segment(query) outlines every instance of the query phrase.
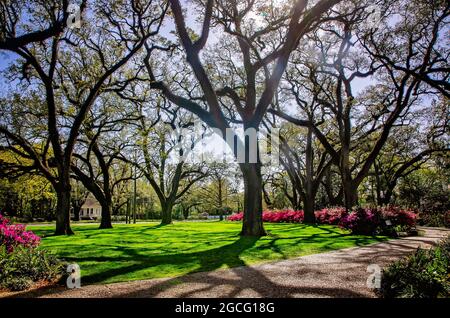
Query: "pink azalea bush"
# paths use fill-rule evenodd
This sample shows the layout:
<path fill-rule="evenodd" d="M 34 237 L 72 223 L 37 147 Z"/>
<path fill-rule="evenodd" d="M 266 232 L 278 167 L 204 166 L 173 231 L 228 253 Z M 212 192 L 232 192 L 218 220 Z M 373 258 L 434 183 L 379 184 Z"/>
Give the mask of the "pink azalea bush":
<path fill-rule="evenodd" d="M 263 214 L 263 221 L 265 222 L 276 223 L 299 223 L 303 222 L 304 216 L 304 212 L 301 210 L 297 211 L 291 210 L 283 210 L 281 211 L 264 211 Z"/>
<path fill-rule="evenodd" d="M 383 216 L 383 218 L 391 221 L 394 226 L 400 225 L 403 226 L 407 226 L 411 227 L 415 226 L 417 218 L 417 214 L 414 211 L 410 210 L 404 210 L 398 207 L 390 206 L 386 207 L 381 208 L 381 212 Z"/>
<path fill-rule="evenodd" d="M 0 215 L 0 290 L 20 291 L 29 288 L 39 281 L 39 284 L 48 283 L 55 283 L 57 279 L 64 277 L 67 265 L 45 250 L 36 248 L 40 242 L 40 238 L 31 231 L 26 231 L 25 226 L 20 224 L 12 224 L 5 216 Z"/>
<path fill-rule="evenodd" d="M 355 234 L 362 234 L 369 235 L 376 234 L 384 226 L 382 212 L 378 209 L 363 208 L 359 208 L 347 214 L 340 220 L 339 225 L 341 227 L 350 230 Z"/>
<path fill-rule="evenodd" d="M 275 223 L 299 223 L 303 222 L 304 216 L 303 211 L 285 210 L 279 211 L 263 211 L 262 217 L 264 222 Z M 228 217 L 227 219 L 230 221 L 243 221 L 243 212 L 239 212 Z"/>
<path fill-rule="evenodd" d="M 370 235 L 384 233 L 389 233 L 390 229 L 390 226 L 401 226 L 403 230 L 407 231 L 411 229 L 416 225 L 417 215 L 412 211 L 408 210 L 404 210 L 398 207 L 387 206 L 389 207 L 377 208 L 359 208 L 346 215 L 340 220 L 339 225 L 340 227 L 351 230 L 355 234 L 363 234 Z M 391 223 L 388 225 L 387 221 Z"/>
<path fill-rule="evenodd" d="M 227 217 L 227 220 L 232 221 L 242 221 L 243 219 L 243 212 L 238 212 L 240 213 L 236 213 L 231 215 Z"/>
<path fill-rule="evenodd" d="M 345 209 L 345 208 L 340 207 L 336 207 L 334 208 L 325 208 L 321 210 L 315 212 L 315 215 L 317 222 L 321 224 L 338 225 L 340 221 L 347 213 Z"/>
<path fill-rule="evenodd" d="M 0 246 L 5 246 L 7 252 L 10 253 L 14 250 L 15 247 L 20 246 L 26 247 L 30 248 L 38 246 L 40 242 L 40 237 L 34 234 L 33 232 L 25 230 L 25 225 L 21 224 L 13 224 L 6 218 L 0 214 Z"/>

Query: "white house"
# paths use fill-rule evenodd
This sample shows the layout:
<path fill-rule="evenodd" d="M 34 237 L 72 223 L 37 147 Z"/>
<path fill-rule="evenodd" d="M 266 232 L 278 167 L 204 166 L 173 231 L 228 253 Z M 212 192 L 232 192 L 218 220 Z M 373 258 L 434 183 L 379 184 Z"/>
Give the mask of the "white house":
<path fill-rule="evenodd" d="M 85 202 L 82 206 L 80 212 L 80 219 L 96 219 L 101 217 L 102 208 L 98 201 L 94 198 L 90 197 L 88 197 Z"/>

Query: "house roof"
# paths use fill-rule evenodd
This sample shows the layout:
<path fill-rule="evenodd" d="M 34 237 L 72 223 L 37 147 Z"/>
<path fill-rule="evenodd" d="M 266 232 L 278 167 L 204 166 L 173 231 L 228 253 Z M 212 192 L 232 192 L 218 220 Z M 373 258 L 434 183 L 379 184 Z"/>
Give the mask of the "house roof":
<path fill-rule="evenodd" d="M 85 202 L 82 206 L 82 208 L 95 207 L 99 207 L 101 206 L 99 202 L 94 198 L 88 197 Z"/>

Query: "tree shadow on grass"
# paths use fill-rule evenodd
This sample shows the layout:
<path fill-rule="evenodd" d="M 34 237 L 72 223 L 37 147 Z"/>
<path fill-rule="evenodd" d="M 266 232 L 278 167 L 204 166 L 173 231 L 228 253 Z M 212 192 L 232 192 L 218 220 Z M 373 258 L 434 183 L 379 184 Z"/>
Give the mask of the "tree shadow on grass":
<path fill-rule="evenodd" d="M 231 267 L 244 266 L 247 264 L 239 257 L 244 251 L 254 246 L 259 238 L 247 237 L 239 237 L 237 240 L 230 244 L 204 251 L 189 253 L 183 253 L 163 255 L 142 255 L 131 248 L 119 247 L 119 249 L 124 255 L 117 257 L 106 257 L 102 256 L 92 257 L 79 257 L 75 258 L 67 257 L 63 258 L 67 262 L 88 261 L 97 262 L 115 262 L 134 261 L 132 265 L 109 269 L 101 272 L 88 275 L 82 275 L 82 284 L 95 284 L 117 276 L 131 273 L 154 266 L 166 265 L 179 266 L 181 267 L 187 263 L 196 263 L 199 265 L 194 269 L 187 273 L 187 275 L 192 273 L 212 271 L 225 266 Z M 39 290 L 32 290 L 17 294 L 12 297 L 32 297 L 45 295 L 54 293 L 56 290 L 61 291 L 61 289 L 46 288 Z"/>
<path fill-rule="evenodd" d="M 155 247 L 140 251 L 135 248 L 124 245 L 114 247 L 114 252 L 119 255 L 97 255 L 89 253 L 85 256 L 79 255 L 75 257 L 63 256 L 65 261 L 71 263 L 98 263 L 97 271 L 87 275 L 82 275 L 83 284 L 94 284 L 104 282 L 113 281 L 116 276 L 127 276 L 124 280 L 131 279 L 128 277 L 133 277 L 133 273 L 155 267 L 168 268 L 169 272 L 165 275 L 162 271 L 161 276 L 170 276 L 170 271 L 180 272 L 180 267 L 184 273 L 202 272 L 211 271 L 224 267 L 237 267 L 246 265 L 240 256 L 243 252 L 255 246 L 259 238 L 240 237 L 230 244 L 206 250 L 190 252 L 188 248 L 175 254 L 170 248 Z M 290 255 L 286 255 L 279 244 L 286 240 L 294 240 L 292 244 L 305 247 L 324 242 L 324 237 L 322 233 L 315 233 L 304 236 L 274 237 L 255 248 L 259 250 L 271 249 L 271 251 L 280 255 L 282 259 L 287 259 Z M 336 249 L 336 245 L 349 243 L 348 234 L 326 228 L 326 232 L 331 233 L 326 238 L 325 243 L 314 247 L 314 253 L 325 252 Z M 361 246 L 374 242 L 372 237 L 354 237 L 352 245 Z M 149 250 L 158 250 L 158 254 L 148 254 Z M 102 263 L 112 263 L 109 267 L 102 268 Z M 62 243 L 58 245 L 52 247 L 62 247 L 66 245 Z M 214 236 L 214 240 L 219 239 Z M 199 237 L 197 241 L 202 241 Z"/>
<path fill-rule="evenodd" d="M 99 230 L 98 225 L 90 225 L 76 226 L 72 228 L 72 229 L 78 237 L 82 237 L 84 239 L 88 239 L 92 237 L 96 237 L 100 235 L 110 235 L 110 230 L 114 230 L 114 236 L 121 233 L 128 234 L 130 230 L 128 226 L 133 224 L 120 224 L 118 225 L 113 225 L 113 228 L 109 229 L 104 229 L 100 232 L 96 230 Z M 132 227 L 135 235 L 145 232 L 149 230 L 154 230 L 162 228 L 168 225 L 166 224 L 150 224 L 152 225 L 144 224 L 137 224 L 138 226 Z M 38 228 L 37 230 L 31 230 L 42 238 L 55 237 L 54 230 L 53 228 Z M 58 236 L 64 238 L 68 236 Z"/>
<path fill-rule="evenodd" d="M 251 296 L 274 297 L 294 297 L 298 295 L 315 295 L 349 297 L 363 297 L 364 295 L 350 289 L 325 286 L 293 286 L 289 282 L 277 281 L 277 277 L 268 277 L 264 271 L 257 267 L 249 267 L 239 256 L 246 250 L 255 246 L 259 238 L 240 237 L 233 243 L 206 251 L 191 253 L 183 253 L 172 255 L 143 256 L 132 249 L 122 248 L 126 257 L 135 260 L 136 264 L 115 269 L 110 269 L 103 272 L 81 277 L 83 284 L 98 282 L 116 276 L 144 269 L 150 266 L 165 264 L 182 265 L 187 262 L 196 261 L 198 266 L 184 275 L 172 278 L 157 280 L 149 280 L 144 282 L 128 283 L 132 286 L 124 293 L 113 295 L 115 297 L 161 297 L 164 293 L 181 298 L 197 296 L 201 294 L 206 295 L 218 293 L 226 297 L 236 297 L 249 292 Z M 62 292 L 68 292 L 69 298 L 72 291 L 68 291 L 63 287 L 30 291 L 18 294 L 14 297 L 30 297 L 48 295 L 56 295 Z M 95 257 L 83 258 L 84 261 L 114 262 L 121 258 L 111 258 L 99 256 Z M 213 271 L 225 267 L 231 267 L 230 271 Z M 278 268 L 277 273 L 284 277 L 283 268 Z M 308 267 L 308 272 L 313 273 L 316 269 Z M 114 290 L 114 285 L 110 285 L 111 290 Z"/>
<path fill-rule="evenodd" d="M 153 226 L 147 227 L 143 227 L 143 229 L 148 230 L 153 230 L 163 228 L 174 224 L 166 224 L 160 223 L 158 224 Z"/>
<path fill-rule="evenodd" d="M 187 264 L 198 264 L 192 272 L 198 272 L 211 271 L 226 266 L 230 267 L 245 266 L 245 262 L 241 260 L 239 256 L 246 250 L 254 246 L 258 238 L 241 237 L 234 242 L 230 244 L 216 248 L 198 252 L 156 255 L 142 255 L 132 248 L 122 247 L 117 248 L 123 255 L 116 257 L 107 257 L 101 256 L 74 258 L 66 257 L 65 260 L 69 262 L 110 262 L 114 263 L 123 262 L 134 262 L 131 265 L 108 269 L 99 273 L 95 273 L 82 277 L 83 283 L 93 284 L 105 281 L 114 277 L 139 271 L 155 266 L 171 265 L 173 267 L 183 267 Z"/>

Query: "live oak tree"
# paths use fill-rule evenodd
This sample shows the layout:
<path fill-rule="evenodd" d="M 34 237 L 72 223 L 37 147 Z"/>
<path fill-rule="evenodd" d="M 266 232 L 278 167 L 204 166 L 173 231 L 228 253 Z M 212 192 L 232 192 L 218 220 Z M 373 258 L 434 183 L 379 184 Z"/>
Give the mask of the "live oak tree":
<path fill-rule="evenodd" d="M 73 28 L 73 15 L 67 0 L 3 0 L 0 4 L 0 51 L 11 61 L 3 73 L 7 88 L 0 93 L 0 178 L 16 182 L 2 188 L 2 195 L 22 216 L 33 214 L 32 203 L 41 200 L 42 206 L 49 209 L 54 205 L 52 197 L 56 193 L 56 234 L 71 234 L 69 214 L 71 205 L 76 215 L 84 196 L 74 195 L 74 183 L 77 179 L 98 199 L 103 209 L 101 228 L 111 228 L 111 215 L 130 205 L 134 179 L 145 178 L 137 192 L 154 192 L 160 203 L 163 225 L 172 222 L 172 209 L 179 204 L 186 217 L 193 208 L 205 211 L 224 208 L 225 188 L 237 210 L 241 210 L 241 193 L 244 198 L 242 235 L 260 236 L 265 234 L 261 214 L 264 200 L 269 208 L 304 208 L 306 222 L 314 222 L 314 207 L 326 205 L 345 205 L 348 210 L 371 196 L 379 205 L 393 203 L 425 205 L 415 197 L 426 197 L 428 185 L 439 196 L 445 196 L 443 172 L 448 165 L 449 44 L 446 38 L 450 17 L 449 1 L 408 0 L 293 0 L 279 1 L 257 0 L 192 0 L 187 3 L 177 0 L 79 0 L 72 3 L 79 6 L 83 17 L 80 28 Z M 228 178 L 227 167 L 210 165 L 210 180 L 204 165 L 175 159 L 195 150 L 195 140 L 177 132 L 181 127 L 189 131 L 195 118 L 222 135 L 238 163 L 241 174 Z M 269 167 L 263 164 L 258 143 L 265 132 L 280 127 L 280 165 Z M 36 177 L 46 187 L 43 194 L 30 190 Z M 258 133 L 255 141 L 240 133 L 253 130 Z M 225 138 L 231 130 L 236 144 Z M 12 155 L 13 160 L 4 160 L 3 154 Z M 245 150 L 243 162 L 239 148 Z M 434 194 L 425 200 L 433 202 Z M 183 140 L 185 148 L 177 148 Z"/>
<path fill-rule="evenodd" d="M 264 1 L 222 1 L 218 0 L 198 1 L 193 2 L 193 7 L 203 14 L 202 26 L 199 35 L 195 35 L 187 24 L 180 1 L 170 0 L 170 6 L 179 40 L 199 87 L 197 99 L 193 99 L 173 91 L 170 84 L 160 80 L 148 62 L 148 71 L 151 81 L 151 87 L 159 90 L 173 103 L 193 113 L 210 126 L 220 131 L 225 139 L 227 129 L 233 128 L 233 124 L 241 127 L 245 130 L 250 129 L 258 131 L 262 120 L 273 98 L 292 52 L 298 45 L 301 38 L 320 24 L 322 18 L 339 0 L 323 1 L 295 1 L 291 6 L 287 3 L 277 7 Z M 265 234 L 262 222 L 262 188 L 261 163 L 258 155 L 255 163 L 249 159 L 251 146 L 247 138 L 238 141 L 245 150 L 245 160 L 239 164 L 244 180 L 244 218 L 241 235 L 260 236 Z M 201 54 L 207 44 L 210 34 L 215 31 L 224 32 L 223 41 L 219 41 L 218 49 L 223 50 L 223 54 L 216 54 L 228 58 L 229 63 L 220 63 L 220 68 L 214 72 L 214 60 L 207 59 L 206 54 Z M 258 14 L 263 14 L 263 23 L 259 26 L 254 23 Z M 282 38 L 277 44 L 271 40 L 275 38 Z"/>
<path fill-rule="evenodd" d="M 334 206 L 332 207 L 340 206 L 344 206 L 343 199 L 343 189 L 339 172 L 335 165 L 331 165 L 326 168 L 321 182 L 321 186 L 318 193 L 319 199 L 319 205 L 324 206 Z"/>
<path fill-rule="evenodd" d="M 374 48 L 397 56 L 397 60 L 404 60 L 407 68 L 416 68 L 416 60 L 419 55 L 423 68 L 431 68 L 442 63 L 441 59 L 437 59 L 435 50 L 438 46 L 433 39 L 434 32 L 417 32 L 422 27 L 430 30 L 443 28 L 444 23 L 438 17 L 446 14 L 439 9 L 430 11 L 428 15 L 437 15 L 435 19 L 429 16 L 427 20 L 422 17 L 416 19 L 417 24 L 404 28 L 406 21 L 392 22 L 393 27 L 385 21 L 383 27 L 365 28 L 367 13 L 356 8 L 351 14 L 340 20 L 337 26 L 331 24 L 323 29 L 324 34 L 316 38 L 316 45 L 319 49 L 319 59 L 313 59 L 313 67 L 306 65 L 299 75 L 310 81 L 314 98 L 323 106 L 325 123 L 294 118 L 285 112 L 274 110 L 281 117 L 296 124 L 312 128 L 314 133 L 332 158 L 334 164 L 339 167 L 344 194 L 346 209 L 358 204 L 358 187 L 368 175 L 373 164 L 386 142 L 393 127 L 408 124 L 408 111 L 422 103 L 421 97 L 429 92 L 421 78 L 403 70 L 399 70 L 386 63 L 373 52 Z M 356 79 L 370 78 L 378 82 L 358 95 L 354 93 Z M 430 54 L 425 53 L 423 47 L 424 42 L 426 47 Z M 406 18 L 415 13 L 407 11 Z M 334 129 L 329 131 L 330 123 Z M 416 10 L 409 6 L 407 10 Z M 394 34 L 400 34 L 398 39 Z"/>
<path fill-rule="evenodd" d="M 111 218 L 113 207 L 113 190 L 122 182 L 130 180 L 127 174 L 121 178 L 114 178 L 112 174 L 112 170 L 117 167 L 117 164 L 124 155 L 123 153 L 130 144 L 128 140 L 129 134 L 127 126 L 138 119 L 134 114 L 134 110 L 128 110 L 129 105 L 117 96 L 112 94 L 104 94 L 92 108 L 81 129 L 78 144 L 73 155 L 75 159 L 72 165 L 73 177 L 81 182 L 94 196 L 100 204 L 102 208 L 100 229 L 112 228 Z"/>
<path fill-rule="evenodd" d="M 198 195 L 198 190 L 196 186 L 194 185 L 183 197 L 180 201 L 180 203 L 179 203 L 183 217 L 186 221 L 188 219 L 193 209 L 197 207 L 202 204 L 202 202 L 200 196 L 196 196 Z"/>
<path fill-rule="evenodd" d="M 278 170 L 264 173 L 263 178 L 263 197 L 267 207 L 269 210 L 276 209 L 284 209 L 290 207 L 296 210 L 300 210 L 302 207 L 302 202 L 299 196 L 297 191 L 293 187 L 293 185 L 287 172 L 282 170 Z"/>
<path fill-rule="evenodd" d="M 434 102 L 425 111 L 413 112 L 408 126 L 394 127 L 384 147 L 374 163 L 372 177 L 375 181 L 376 187 L 376 200 L 379 205 L 394 204 L 393 198 L 394 192 L 400 180 L 421 169 L 431 160 L 447 156 L 450 151 L 448 147 L 449 135 L 448 108 L 445 102 Z"/>
<path fill-rule="evenodd" d="M 345 194 L 347 208 L 351 208 L 357 202 L 357 186 L 352 185 L 352 168 L 350 162 L 350 154 L 352 145 L 358 144 L 357 138 L 366 137 L 357 134 L 351 119 L 352 111 L 356 108 L 352 82 L 360 78 L 368 77 L 375 72 L 373 65 L 364 61 L 356 61 L 356 56 L 352 54 L 351 50 L 353 46 L 352 37 L 352 32 L 357 21 L 363 21 L 364 10 L 355 7 L 347 16 L 336 23 L 332 22 L 324 26 L 321 33 L 314 34 L 309 40 L 312 44 L 309 51 L 297 52 L 301 56 L 293 66 L 292 73 L 287 78 L 296 102 L 303 120 L 296 119 L 281 110 L 273 110 L 272 112 L 297 125 L 307 127 L 310 134 L 314 133 L 332 158 L 334 164 L 339 167 Z M 315 111 L 310 111 L 315 107 L 321 111 L 320 117 L 316 118 Z"/>
<path fill-rule="evenodd" d="M 295 130 L 280 136 L 281 150 L 280 162 L 287 173 L 288 174 L 294 196 L 299 198 L 302 203 L 304 214 L 304 219 L 305 223 L 315 223 L 315 208 L 316 196 L 325 172 L 332 162 L 328 154 L 314 137 L 311 129 L 307 127 L 306 132 L 302 133 Z"/>
<path fill-rule="evenodd" d="M 166 105 L 166 101 L 160 97 L 155 97 L 156 102 L 143 102 L 135 101 L 139 118 L 137 122 L 134 137 L 136 141 L 135 147 L 134 158 L 126 161 L 132 162 L 148 181 L 158 197 L 161 208 L 161 224 L 172 224 L 172 210 L 175 204 L 179 203 L 182 198 L 194 184 L 206 176 L 204 164 L 200 162 L 189 162 L 190 154 L 199 140 L 187 132 L 192 126 L 192 115 L 177 107 L 176 108 Z"/>
<path fill-rule="evenodd" d="M 315 215 L 314 215 L 316 196 L 325 174 L 328 170 L 333 161 L 331 157 L 321 144 L 315 135 L 312 127 L 308 123 L 314 123 L 319 126 L 324 121 L 323 106 L 314 90 L 317 86 L 311 85 L 312 78 L 303 78 L 302 73 L 305 69 L 314 74 L 315 65 L 303 52 L 295 51 L 289 64 L 280 89 L 281 99 L 281 103 L 289 105 L 294 104 L 305 119 L 305 125 L 303 128 L 299 127 L 293 127 L 291 123 L 282 125 L 280 140 L 281 155 L 280 161 L 284 169 L 287 173 L 292 186 L 293 198 L 298 198 L 302 204 L 305 215 L 305 222 L 310 223 L 315 223 Z M 306 54 L 311 54 L 310 50 L 306 49 Z M 278 108 L 275 103 L 274 108 Z"/>
<path fill-rule="evenodd" d="M 55 234 L 73 234 L 70 225 L 70 175 L 73 153 L 80 130 L 87 114 L 104 88 L 124 80 L 117 72 L 143 47 L 145 42 L 158 33 L 168 6 L 162 1 L 149 1 L 144 4 L 138 1 L 120 4 L 115 1 L 99 0 L 92 3 L 87 13 L 88 19 L 82 21 L 82 27 L 73 29 L 66 28 L 63 32 L 52 32 L 50 36 L 36 41 L 21 41 L 16 45 L 8 45 L 2 48 L 18 55 L 11 70 L 13 74 L 22 75 L 22 91 L 17 94 L 29 95 L 33 93 L 39 96 L 44 107 L 33 106 L 29 111 L 28 116 L 34 116 L 37 122 L 45 122 L 45 126 L 41 127 L 40 136 L 34 136 L 36 143 L 43 144 L 39 152 L 33 148 L 26 134 L 26 127 L 19 127 L 12 116 L 13 112 L 7 107 L 1 110 L 5 118 L 0 124 L 0 134 L 9 144 L 20 145 L 22 156 L 33 161 L 36 169 L 51 182 L 57 194 L 58 201 L 57 205 Z M 28 10 L 30 15 L 21 14 L 17 16 L 15 12 L 7 11 L 8 28 L 14 37 L 13 29 L 25 20 L 30 19 L 42 24 L 66 19 L 65 6 L 58 3 L 47 3 L 39 8 L 21 1 L 22 10 Z M 52 148 L 52 156 L 48 155 Z"/>

